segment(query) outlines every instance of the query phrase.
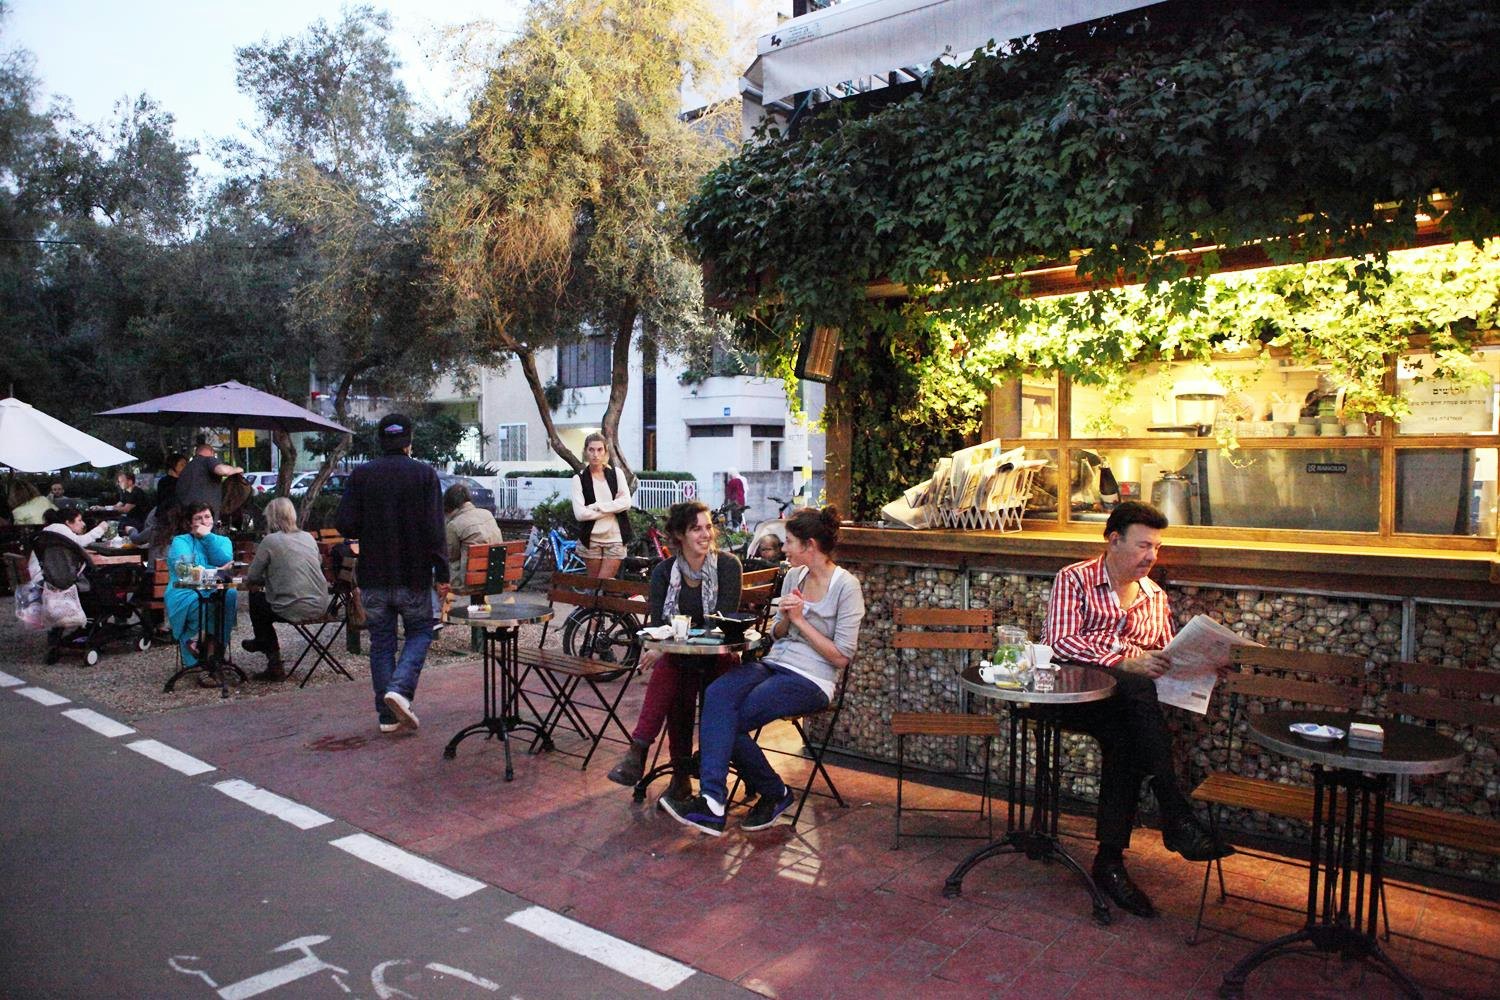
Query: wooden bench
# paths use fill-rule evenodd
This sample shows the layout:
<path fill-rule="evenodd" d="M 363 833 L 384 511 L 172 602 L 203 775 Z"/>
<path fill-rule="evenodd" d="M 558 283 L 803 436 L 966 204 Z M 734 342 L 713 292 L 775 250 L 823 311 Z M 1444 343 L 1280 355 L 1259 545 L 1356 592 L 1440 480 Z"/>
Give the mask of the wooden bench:
<path fill-rule="evenodd" d="M 963 713 L 921 713 L 897 712 L 892 715 L 891 730 L 897 741 L 897 786 L 894 849 L 899 849 L 902 835 L 946 839 L 964 839 L 981 836 L 993 839 L 993 808 L 989 792 L 990 761 L 994 739 L 1001 734 L 999 719 L 994 716 Z M 930 736 L 956 738 L 978 737 L 984 740 L 981 802 L 978 810 L 905 806 L 903 795 L 905 768 L 905 743 L 908 736 Z M 892 637 L 892 649 L 957 652 L 962 660 L 972 653 L 987 653 L 995 647 L 995 616 L 992 609 L 901 608 L 894 611 L 896 630 Z M 987 822 L 984 834 L 930 833 L 904 835 L 901 828 L 902 813 L 911 812 L 973 813 Z M 963 669 L 960 661 L 955 670 Z M 958 772 L 972 777 L 971 772 Z"/>
<path fill-rule="evenodd" d="M 1233 761 L 1240 721 L 1254 704 L 1294 705 L 1352 712 L 1360 711 L 1364 700 L 1364 659 L 1356 656 L 1311 653 L 1257 646 L 1234 646 L 1230 655 L 1237 670 L 1222 681 L 1219 690 L 1228 697 L 1230 707 L 1225 745 L 1225 761 Z M 1213 770 L 1194 788 L 1191 798 L 1209 805 L 1210 829 L 1219 836 L 1218 812 L 1224 808 L 1245 809 L 1302 822 L 1312 822 L 1313 790 L 1309 785 L 1293 785 Z M 1220 860 L 1206 862 L 1197 921 L 1188 942 L 1195 944 L 1203 923 L 1210 874 L 1217 870 L 1221 904 L 1233 895 L 1227 891 Z"/>

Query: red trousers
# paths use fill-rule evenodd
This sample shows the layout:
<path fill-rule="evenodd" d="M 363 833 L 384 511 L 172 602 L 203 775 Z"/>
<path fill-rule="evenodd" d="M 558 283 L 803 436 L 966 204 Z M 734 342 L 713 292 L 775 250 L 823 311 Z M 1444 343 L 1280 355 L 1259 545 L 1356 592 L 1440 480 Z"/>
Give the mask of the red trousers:
<path fill-rule="evenodd" d="M 636 727 L 632 734 L 633 741 L 650 746 L 666 724 L 670 756 L 674 759 L 689 757 L 693 751 L 697 700 L 699 689 L 739 663 L 738 654 L 724 653 L 716 657 L 663 655 L 653 667 Z"/>

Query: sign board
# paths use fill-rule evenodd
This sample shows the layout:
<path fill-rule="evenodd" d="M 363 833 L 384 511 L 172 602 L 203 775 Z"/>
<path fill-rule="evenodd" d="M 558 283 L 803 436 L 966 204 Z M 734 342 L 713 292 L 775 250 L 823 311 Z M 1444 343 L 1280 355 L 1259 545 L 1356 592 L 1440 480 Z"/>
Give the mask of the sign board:
<path fill-rule="evenodd" d="M 684 500 L 689 500 L 696 499 L 697 493 L 697 486 L 696 481 L 688 480 L 681 483 L 681 495 Z"/>
<path fill-rule="evenodd" d="M 731 406 L 723 406 L 723 416 L 728 418 L 731 414 Z"/>
<path fill-rule="evenodd" d="M 252 429 L 240 429 L 237 433 L 237 437 L 236 446 L 242 448 L 253 448 L 256 444 L 256 431 Z"/>
<path fill-rule="evenodd" d="M 1460 385 L 1448 380 L 1429 378 L 1402 386 L 1402 395 L 1411 408 L 1411 416 L 1401 422 L 1399 428 L 1401 434 L 1452 434 L 1489 433 L 1494 425 L 1494 389 L 1488 381 L 1473 385 Z"/>

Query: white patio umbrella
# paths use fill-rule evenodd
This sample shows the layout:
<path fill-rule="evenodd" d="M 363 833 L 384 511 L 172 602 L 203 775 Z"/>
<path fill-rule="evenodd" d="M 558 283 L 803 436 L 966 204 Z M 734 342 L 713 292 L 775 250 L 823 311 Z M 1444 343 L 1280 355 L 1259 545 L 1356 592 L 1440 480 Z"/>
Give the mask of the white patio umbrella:
<path fill-rule="evenodd" d="M 21 472 L 45 472 L 87 463 L 98 469 L 136 461 L 135 457 L 63 422 L 12 396 L 0 401 L 0 463 Z"/>

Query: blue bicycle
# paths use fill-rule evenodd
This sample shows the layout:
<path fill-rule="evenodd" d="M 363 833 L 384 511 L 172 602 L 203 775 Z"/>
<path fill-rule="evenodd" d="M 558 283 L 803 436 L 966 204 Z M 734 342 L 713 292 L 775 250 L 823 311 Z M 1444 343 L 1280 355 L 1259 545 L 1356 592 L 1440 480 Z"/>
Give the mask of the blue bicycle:
<path fill-rule="evenodd" d="M 577 540 L 568 538 L 555 528 L 543 534 L 534 526 L 528 541 L 527 551 L 523 561 L 523 573 L 518 589 L 524 589 L 538 571 L 570 573 L 585 573 L 586 567 L 577 550 L 579 544 Z"/>

